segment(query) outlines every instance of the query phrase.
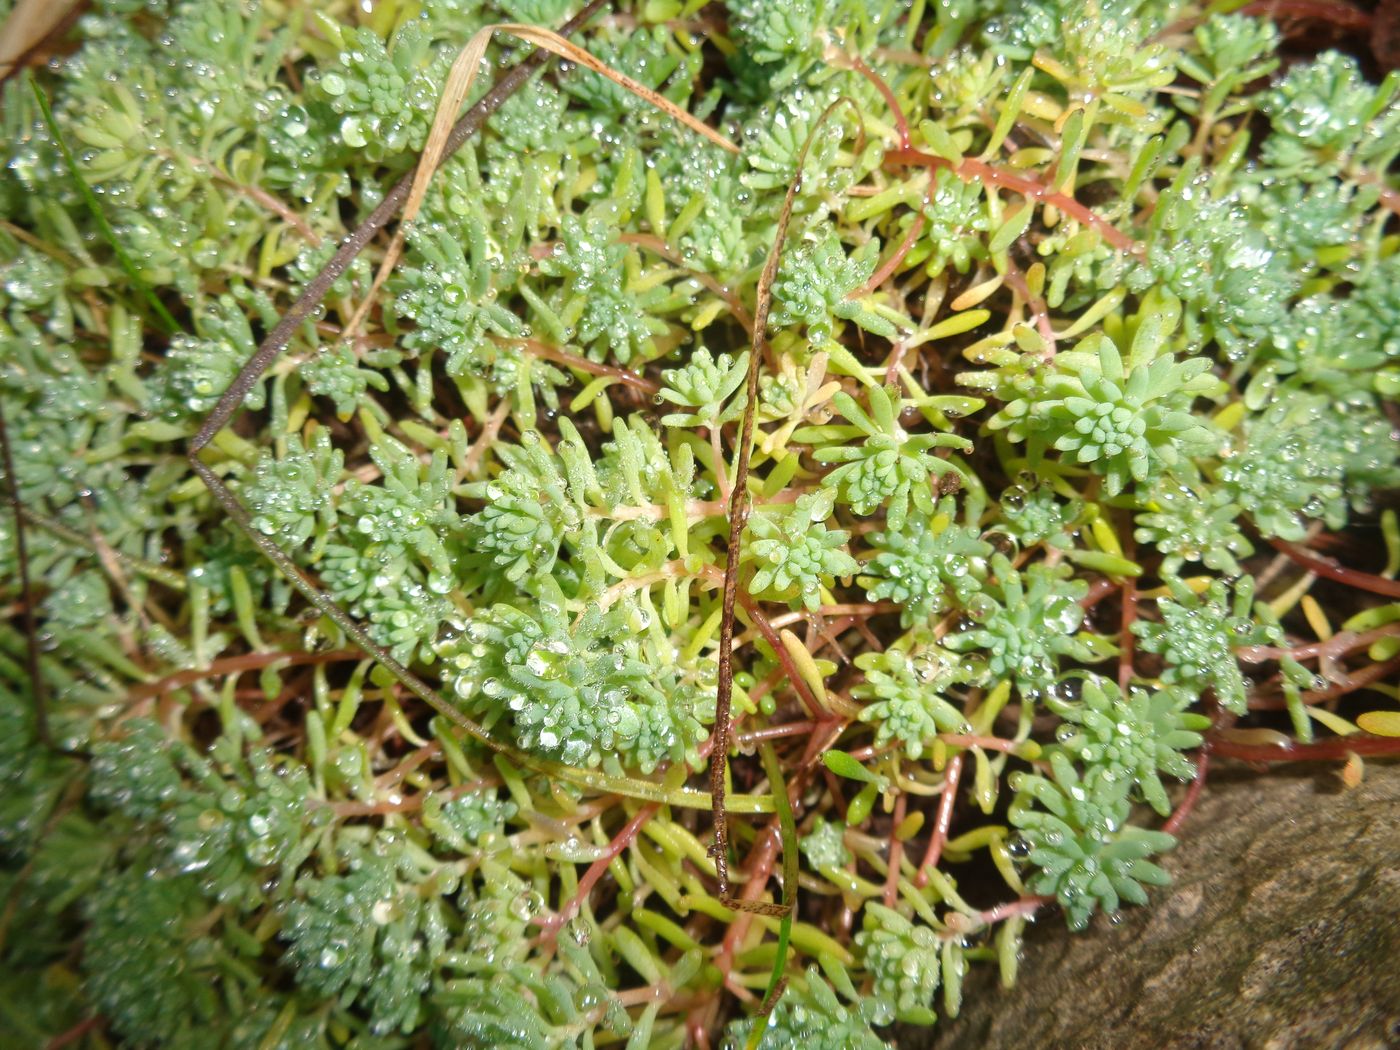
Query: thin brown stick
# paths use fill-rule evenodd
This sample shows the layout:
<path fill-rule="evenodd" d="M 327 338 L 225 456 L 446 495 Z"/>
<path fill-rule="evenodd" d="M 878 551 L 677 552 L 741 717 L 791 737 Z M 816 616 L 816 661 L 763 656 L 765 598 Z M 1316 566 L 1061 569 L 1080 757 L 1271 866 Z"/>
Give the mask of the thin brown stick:
<path fill-rule="evenodd" d="M 759 367 L 775 281 L 790 220 L 802 179 L 803 168 L 817 132 L 836 108 L 849 100 L 842 97 L 826 108 L 803 145 L 778 218 L 776 234 L 757 285 L 756 302 L 737 463 L 729 505 L 729 527 L 722 603 L 715 721 L 713 726 L 710 776 L 714 837 L 708 853 L 715 858 L 720 898 L 729 898 L 727 814 L 725 808 L 725 783 L 730 742 L 735 616 L 742 535 L 750 509 L 747 487 L 759 386 Z M 781 643 L 774 650 L 781 652 Z"/>

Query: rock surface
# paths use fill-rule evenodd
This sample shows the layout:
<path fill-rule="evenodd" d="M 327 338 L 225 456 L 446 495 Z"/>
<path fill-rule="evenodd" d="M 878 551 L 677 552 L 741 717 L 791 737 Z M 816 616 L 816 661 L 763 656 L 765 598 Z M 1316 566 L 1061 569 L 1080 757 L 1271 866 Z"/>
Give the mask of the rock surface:
<path fill-rule="evenodd" d="M 898 1046 L 957 1050 L 1056 1048 L 1186 1050 L 1299 1050 L 1330 1047 L 1365 1050 L 1400 1047 L 1400 764 L 1369 763 L 1362 786 L 1344 791 L 1335 767 L 1291 767 L 1261 775 L 1241 768 L 1216 767 L 1200 804 L 1184 828 L 1183 843 L 1165 860 L 1175 883 L 1154 893 L 1151 907 L 1126 909 L 1116 925 L 1099 917 L 1083 935 L 1069 936 L 1056 912 L 1029 929 L 1020 979 L 1012 991 L 999 988 L 994 967 L 985 967 L 967 990 L 962 1016 L 922 1035 L 903 1034 Z"/>

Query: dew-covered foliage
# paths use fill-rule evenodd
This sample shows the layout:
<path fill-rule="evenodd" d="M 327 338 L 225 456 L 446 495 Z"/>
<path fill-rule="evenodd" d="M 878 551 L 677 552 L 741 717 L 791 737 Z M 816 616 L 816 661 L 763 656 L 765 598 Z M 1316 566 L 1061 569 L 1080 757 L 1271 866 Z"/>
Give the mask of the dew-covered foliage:
<path fill-rule="evenodd" d="M 1013 980 L 1023 926 L 1039 913 L 1080 927 L 1156 896 L 1189 821 L 1186 782 L 1223 759 L 1384 754 L 1400 651 L 1397 394 L 1400 389 L 1400 78 L 1374 83 L 1354 56 L 1287 47 L 1273 21 L 1174 1 L 618 0 L 574 37 L 600 60 L 704 120 L 738 147 L 729 154 L 589 68 L 554 61 L 516 92 L 433 178 L 395 269 L 369 300 L 386 233 L 354 261 L 200 457 L 247 508 L 248 526 L 442 698 L 437 710 L 293 586 L 196 477 L 184 449 L 261 339 L 427 144 L 448 69 L 472 33 L 494 22 L 562 25 L 567 0 L 101 1 L 87 5 L 46 64 L 5 83 L 0 216 L 0 389 L 12 461 L 0 523 L 0 1027 L 6 1044 L 194 1048 L 627 1047 L 862 1047 L 957 1012 L 969 969 L 990 962 Z M 739 567 L 728 825 L 733 891 L 761 904 L 797 903 L 788 919 L 729 908 L 715 864 L 709 791 L 726 565 Z M 747 519 L 731 552 L 728 520 L 746 408 L 754 421 Z M 763 264 L 797 182 L 766 330 L 752 338 Z M 498 36 L 485 61 L 499 71 L 526 49 Z M 41 679 L 30 677 L 25 613 L 33 612 Z M 794 810 L 795 839 L 774 801 L 776 769 Z M 20 586 L 19 521 L 31 587 Z"/>

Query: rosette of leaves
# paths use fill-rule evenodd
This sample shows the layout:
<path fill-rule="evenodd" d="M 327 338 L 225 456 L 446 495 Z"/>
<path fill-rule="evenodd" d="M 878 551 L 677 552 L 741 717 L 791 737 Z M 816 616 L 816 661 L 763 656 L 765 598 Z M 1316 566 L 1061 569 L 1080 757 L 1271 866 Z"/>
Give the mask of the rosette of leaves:
<path fill-rule="evenodd" d="M 823 172 L 832 190 L 844 185 L 850 177 L 849 170 L 835 166 L 843 136 L 835 130 L 843 122 L 850 125 L 849 108 L 832 115 L 825 127 L 833 131 L 812 136 L 825 109 L 845 91 L 860 98 L 868 97 L 869 87 L 861 89 L 864 82 L 848 75 L 838 84 L 832 81 L 811 90 L 798 85 L 773 98 L 769 82 L 765 81 L 761 90 L 766 102 L 755 109 L 743 132 L 741 183 L 751 191 L 770 191 L 770 207 L 776 210 L 786 188 L 798 173 L 798 161 L 809 138 L 813 138 L 803 168 L 804 178 Z M 820 195 L 800 195 L 795 205 L 800 212 L 826 207 Z M 852 279 L 857 271 L 848 270 L 837 283 L 851 283 L 839 293 L 843 295 L 867 278 Z M 845 252 L 838 242 L 828 256 L 834 264 L 845 259 Z M 807 274 L 821 282 L 824 278 L 809 265 Z M 784 267 L 795 257 L 797 245 L 792 253 L 784 252 Z M 873 257 L 869 262 L 871 273 L 874 267 Z M 774 318 L 774 327 L 782 327 Z M 833 302 L 837 293 L 830 293 Z"/>
<path fill-rule="evenodd" d="M 337 511 L 331 492 L 343 473 L 344 453 L 331 447 L 329 430 L 317 426 L 308 449 L 298 435 L 289 436 L 285 454 L 278 459 L 265 452 L 259 459 L 252 476 L 242 487 L 241 494 L 252 515 L 252 527 L 273 539 L 284 549 L 298 548 L 314 535 L 318 536 L 318 544 L 323 546 L 337 523 Z"/>
<path fill-rule="evenodd" d="M 1254 578 L 1242 576 L 1233 586 L 1215 578 L 1199 594 L 1174 575 L 1165 580 L 1172 596 L 1158 599 L 1159 622 L 1141 619 L 1131 626 L 1144 651 L 1161 655 L 1164 665 L 1161 680 L 1199 694 L 1210 688 L 1221 705 L 1237 715 L 1246 713 L 1249 687 L 1233 652 L 1239 647 L 1280 644 L 1284 636 L 1267 604 L 1254 602 Z"/>
<path fill-rule="evenodd" d="M 334 404 L 337 417 L 342 421 L 350 419 L 364 402 L 370 388 L 382 393 L 390 389 L 388 378 L 380 370 L 362 366 L 360 357 L 349 347 L 343 344 L 325 348 L 303 363 L 299 373 L 311 394 L 329 398 Z"/>
<path fill-rule="evenodd" d="M 1310 62 L 1296 64 L 1275 86 L 1261 95 L 1260 108 L 1271 122 L 1274 133 L 1265 139 L 1262 151 L 1263 162 L 1279 172 L 1308 182 L 1323 179 L 1351 165 L 1385 164 L 1400 151 L 1400 107 L 1395 104 L 1396 84 L 1390 78 L 1380 87 L 1366 81 L 1355 58 L 1333 51 L 1325 51 Z"/>
<path fill-rule="evenodd" d="M 492 789 L 479 789 L 445 801 L 438 795 L 434 794 L 425 799 L 423 806 L 423 824 L 443 848 L 462 854 L 470 854 L 487 842 L 500 840 L 506 823 L 516 815 L 518 808 L 515 802 L 501 797 Z"/>
<path fill-rule="evenodd" d="M 1170 688 L 1151 692 L 1131 687 L 1125 695 L 1114 682 L 1094 675 L 1084 678 L 1077 702 L 1050 696 L 1046 705 L 1066 722 L 1057 733 L 1058 744 L 1087 768 L 1100 767 L 1130 778 L 1154 810 L 1166 817 L 1171 809 L 1160 775 L 1169 775 L 1186 781 L 1195 775 L 1195 765 L 1181 753 L 1203 743 L 1201 731 L 1210 728 L 1210 718 L 1187 711 L 1195 698 L 1189 691 Z"/>
<path fill-rule="evenodd" d="M 1366 502 L 1372 490 L 1400 483 L 1400 466 L 1396 465 L 1394 428 L 1371 395 L 1357 394 L 1336 401 L 1323 395 L 1298 392 L 1245 419 L 1241 437 L 1217 471 L 1217 479 L 1262 534 L 1296 541 L 1305 537 L 1307 518 L 1321 519 L 1332 530 L 1345 526 L 1352 506 Z"/>
<path fill-rule="evenodd" d="M 818 816 L 813 821 L 812 825 L 801 835 L 799 846 L 803 856 L 813 870 L 820 871 L 827 868 L 838 869 L 844 867 L 851 859 L 852 855 L 844 840 L 846 824 Z"/>
<path fill-rule="evenodd" d="M 741 64 L 741 73 L 745 74 L 745 85 L 759 92 L 758 78 L 763 77 L 763 87 L 770 90 L 788 85 L 819 63 L 828 40 L 837 32 L 855 37 L 862 31 L 870 12 L 865 4 L 842 0 L 731 0 L 727 5 L 729 26 L 741 48 L 736 60 L 741 63 L 754 62 L 762 68 L 751 70 Z M 750 75 L 756 83 L 748 83 Z"/>
<path fill-rule="evenodd" d="M 993 680 L 1013 679 L 1024 694 L 1031 697 L 1042 695 L 1056 679 L 1061 657 L 1088 663 L 1102 657 L 1092 639 L 1077 633 L 1085 618 L 1081 602 L 1089 586 L 1082 580 L 1069 579 L 1069 567 L 1034 563 L 1021 573 L 1002 554 L 994 554 L 989 563 L 990 573 L 986 588 L 967 603 L 966 610 L 974 625 L 944 639 L 944 645 L 956 652 L 985 651 L 987 672 Z"/>
<path fill-rule="evenodd" d="M 444 593 L 453 577 L 452 559 L 444 536 L 450 537 L 459 524 L 452 492 L 453 478 L 446 452 L 439 449 L 426 463 L 421 462 L 406 445 L 387 435 L 383 435 L 369 447 L 369 456 L 381 474 L 381 481 L 367 485 L 353 479 L 347 483 L 339 505 L 342 513 L 353 522 L 364 553 L 386 560 L 412 556 L 415 564 L 427 568 L 434 591 Z"/>
<path fill-rule="evenodd" d="M 1273 331 L 1271 341 L 1253 358 L 1253 373 L 1245 389 L 1245 403 L 1251 407 L 1261 407 L 1277 396 L 1280 386 L 1294 393 L 1300 387 L 1342 400 L 1371 390 L 1388 358 L 1373 317 L 1360 298 L 1340 300 L 1320 295 L 1307 297 L 1294 305 Z"/>
<path fill-rule="evenodd" d="M 280 936 L 288 945 L 286 960 L 293 967 L 298 983 L 319 995 L 337 998 L 344 1007 L 359 1001 L 367 1010 L 373 1032 L 410 1031 L 423 1020 L 424 999 L 448 941 L 447 919 L 438 884 L 416 880 L 389 856 L 362 849 L 348 859 L 345 874 L 303 877 L 298 883 L 296 899 L 289 905 Z"/>
<path fill-rule="evenodd" d="M 956 500 L 950 495 L 939 500 L 932 515 L 916 514 L 906 520 L 903 530 L 873 533 L 869 541 L 878 553 L 864 564 L 865 574 L 859 580 L 872 601 L 891 600 L 900 606 L 901 624 L 906 628 L 926 621 L 947 609 L 949 596 L 962 605 L 979 589 L 986 574 L 986 562 L 994 548 L 980 537 L 976 528 L 956 522 Z"/>
<path fill-rule="evenodd" d="M 292 887 L 296 871 L 316 846 L 315 832 L 329 823 L 330 811 L 310 805 L 311 780 L 304 765 L 254 748 L 245 758 L 227 737 L 219 739 L 210 758 L 183 752 L 177 754 L 189 779 L 167 801 L 168 809 L 161 815 L 161 844 L 179 872 L 198 875 L 203 893 L 240 911 L 253 911 L 271 900 L 283 900 Z M 234 778 L 226 778 L 222 770 L 232 770 Z"/>
<path fill-rule="evenodd" d="M 870 1027 L 872 1016 L 869 1000 L 860 996 L 847 978 L 842 992 L 851 1002 L 843 1002 L 815 967 L 810 967 L 805 974 L 789 984 L 768 1016 L 735 1019 L 728 1028 L 723 1045 L 726 1050 L 785 1050 L 798 1046 L 813 1050 L 879 1050 L 887 1045 Z M 762 1030 L 757 1042 L 753 1042 L 754 1030 L 761 1026 Z"/>
<path fill-rule="evenodd" d="M 714 427 L 738 418 L 743 409 L 737 402 L 725 406 L 727 402 L 743 384 L 747 374 L 749 355 L 747 350 L 736 357 L 723 352 L 716 358 L 703 346 L 695 350 L 685 366 L 662 372 L 663 385 L 658 395 L 660 399 L 693 411 L 669 413 L 661 418 L 662 425 L 681 427 L 707 426 Z"/>
<path fill-rule="evenodd" d="M 752 538 L 746 553 L 759 565 L 748 587 L 755 594 L 770 592 L 782 596 L 797 591 L 797 599 L 811 612 L 820 607 L 822 586 L 832 586 L 835 577 L 850 576 L 859 571 L 860 565 L 845 548 L 849 538 L 848 531 L 828 528 L 824 524 L 831 514 L 834 498 L 829 491 L 804 495 L 788 510 L 776 513 L 759 512 L 750 519 L 749 531 Z"/>
<path fill-rule="evenodd" d="M 446 49 L 434 47 L 420 22 L 409 20 L 386 42 L 369 27 L 343 28 L 328 18 L 319 22 L 334 46 L 340 49 L 334 60 L 322 68 L 312 90 L 341 117 L 339 137 L 344 146 L 374 161 L 400 154 L 406 149 L 421 150 L 435 113 L 442 83 L 452 59 Z"/>
<path fill-rule="evenodd" d="M 222 994 L 256 976 L 244 970 L 245 981 L 225 972 L 233 957 L 218 936 L 218 918 L 200 892 L 196 876 L 155 877 L 142 865 L 133 865 L 107 874 L 83 900 L 89 917 L 88 942 L 82 954 L 85 992 L 116 1030 L 135 1042 L 192 1050 L 222 1019 Z"/>
<path fill-rule="evenodd" d="M 395 293 L 390 312 L 394 318 L 412 320 L 414 327 L 403 334 L 399 344 L 416 356 L 439 350 L 446 352 L 446 369 L 449 375 L 481 374 L 500 353 L 487 342 L 489 335 L 518 339 L 527 332 L 522 321 L 498 300 L 493 283 L 493 268 L 487 258 L 486 230 L 480 217 L 473 213 L 462 224 L 462 233 L 437 229 L 410 236 L 406 264 L 398 270 L 389 288 Z"/>
<path fill-rule="evenodd" d="M 923 207 L 927 229 L 920 243 L 927 246 L 926 273 L 935 278 L 950 265 L 960 274 L 968 272 L 974 262 L 981 262 L 987 258 L 987 243 L 992 224 L 982 184 L 975 180 L 964 181 L 948 168 L 942 168 L 933 175 L 933 183 Z"/>
<path fill-rule="evenodd" d="M 1166 478 L 1151 489 L 1143 500 L 1142 509 L 1136 516 L 1135 540 L 1141 544 L 1150 544 L 1165 555 L 1160 570 L 1161 576 L 1175 575 L 1184 563 L 1200 561 L 1209 569 L 1234 575 L 1242 572 L 1237 559 L 1251 555 L 1254 549 L 1237 524 L 1242 511 L 1223 488 L 1189 486 Z"/>
<path fill-rule="evenodd" d="M 859 298 L 848 298 L 852 292 L 862 287 L 872 274 L 878 261 L 879 243 L 873 237 L 848 257 L 837 233 L 829 228 L 818 239 L 805 242 L 784 255 L 782 266 L 772 287 L 773 307 L 769 322 L 775 330 L 804 324 L 812 343 L 820 344 L 834 337 L 837 319 L 849 320 L 875 335 L 892 338 L 896 331 L 893 322 L 871 311 Z"/>
<path fill-rule="evenodd" d="M 864 908 L 864 928 L 856 937 L 856 946 L 861 949 L 865 967 L 874 980 L 874 994 L 893 1008 L 894 1019 L 925 1025 L 932 1024 L 936 1019 L 932 1004 L 943 974 L 943 955 L 952 945 L 952 940 L 939 937 L 938 932 L 924 924 L 913 921 L 891 908 L 869 901 Z"/>
<path fill-rule="evenodd" d="M 815 445 L 812 455 L 818 462 L 839 464 L 822 479 L 822 486 L 834 491 L 838 502 L 849 504 L 858 515 L 870 515 L 883 505 L 891 531 L 903 528 L 911 504 L 919 512 L 931 516 L 936 512 L 931 477 L 958 469 L 954 465 L 929 453 L 930 448 L 970 449 L 972 444 L 963 438 L 943 433 L 909 434 L 899 422 L 904 402 L 880 386 L 868 389 L 869 414 L 845 391 L 834 394 L 833 404 L 848 424 L 801 428 L 794 433 L 793 440 Z"/>
<path fill-rule="evenodd" d="M 580 449 L 571 425 L 566 425 L 565 436 L 555 453 L 535 436 L 519 445 L 499 444 L 494 451 L 507 468 L 490 481 L 466 486 L 466 495 L 484 500 L 483 508 L 466 518 L 466 537 L 471 560 L 502 574 L 505 583 L 512 584 L 526 576 L 553 573 L 566 533 L 579 533 L 585 525 L 585 507 L 576 486 L 571 486 L 564 462 Z"/>
<path fill-rule="evenodd" d="M 893 646 L 883 652 L 862 653 L 854 659 L 856 666 L 864 672 L 864 680 L 853 687 L 852 697 L 869 702 L 860 712 L 859 719 L 876 727 L 876 748 L 883 748 L 891 742 L 898 742 L 909 759 L 918 760 L 940 732 L 956 733 L 969 731 L 966 715 L 949 700 L 950 689 L 971 680 L 976 667 L 926 640 L 914 639 L 907 647 Z"/>
<path fill-rule="evenodd" d="M 669 648 L 656 648 L 645 632 L 658 618 L 632 598 L 622 598 L 606 609 L 591 604 L 574 620 L 557 587 L 547 577 L 541 585 L 541 599 L 529 611 L 501 603 L 483 609 L 437 642 L 436 653 L 444 661 L 446 683 L 465 709 L 488 728 L 507 732 L 522 749 L 575 766 L 599 766 L 620 773 L 624 767 L 650 772 L 663 760 L 685 762 L 705 735 L 705 725 L 712 716 L 712 702 L 694 679 L 668 660 Z"/>
<path fill-rule="evenodd" d="M 1081 776 L 1063 752 L 1050 752 L 1051 777 L 1025 773 L 1013 774 L 1009 785 L 1017 792 L 1009 811 L 1009 821 L 1022 832 L 1017 848 L 1036 870 L 1025 883 L 1031 893 L 1053 895 L 1064 910 L 1071 930 L 1083 929 L 1096 909 L 1114 915 L 1123 901 L 1140 905 L 1148 901 L 1144 885 L 1163 886 L 1171 881 L 1166 871 L 1146 858 L 1174 847 L 1176 841 L 1172 835 L 1128 825 L 1130 777 L 1104 765 L 1090 766 Z"/>
<path fill-rule="evenodd" d="M 195 335 L 180 333 L 175 336 L 147 384 L 150 411 L 172 423 L 202 416 L 212 408 L 257 346 L 250 323 L 232 294 L 224 294 L 213 300 L 195 316 Z M 258 382 L 244 399 L 244 406 L 257 411 L 266 404 L 266 382 Z"/>
<path fill-rule="evenodd" d="M 1194 398 L 1218 391 L 1221 382 L 1210 374 L 1211 360 L 1200 356 L 1177 361 L 1166 343 L 1180 316 L 1179 305 L 1169 299 L 1140 319 L 1126 361 L 1110 336 L 1099 334 L 1082 341 L 1075 351 L 1058 354 L 1039 396 L 1011 401 L 990 421 L 993 428 L 1006 428 L 1011 439 L 1027 441 L 1033 465 L 1050 449 L 1071 454 L 1072 460 L 1105 477 L 1105 493 L 1116 496 L 1130 480 L 1140 483 L 1154 479 L 1189 457 L 1211 454 L 1219 445 L 1219 435 L 1190 412 Z"/>
<path fill-rule="evenodd" d="M 1155 285 L 1184 303 L 1184 333 L 1192 346 L 1214 340 L 1230 362 L 1244 359 L 1252 348 L 1266 341 L 1287 312 L 1287 304 L 1302 285 L 1303 275 L 1290 268 L 1285 257 L 1249 217 L 1241 192 L 1218 196 L 1211 192 L 1211 178 L 1200 173 L 1193 159 L 1185 164 L 1175 181 L 1160 193 L 1148 230 L 1146 261 L 1129 267 L 1123 281 L 1132 292 L 1146 292 Z"/>
<path fill-rule="evenodd" d="M 1035 481 L 1033 475 L 1003 490 L 998 507 L 1001 519 L 999 528 L 1026 548 L 1041 543 L 1066 551 L 1074 546 L 1073 531 L 1077 528 L 1084 510 L 1083 500 L 1076 498 L 1062 498 L 1051 484 Z"/>
<path fill-rule="evenodd" d="M 571 215 L 564 217 L 554 251 L 540 261 L 541 274 L 564 279 L 553 308 L 560 328 L 583 344 L 594 361 L 611 357 L 624 364 L 650 357 L 653 340 L 666 331 L 666 323 L 656 316 L 659 306 L 672 295 L 666 285 L 648 282 L 646 289 L 637 286 L 630 267 L 635 264 L 635 252 L 618 241 L 618 230 L 596 214 L 582 218 Z"/>

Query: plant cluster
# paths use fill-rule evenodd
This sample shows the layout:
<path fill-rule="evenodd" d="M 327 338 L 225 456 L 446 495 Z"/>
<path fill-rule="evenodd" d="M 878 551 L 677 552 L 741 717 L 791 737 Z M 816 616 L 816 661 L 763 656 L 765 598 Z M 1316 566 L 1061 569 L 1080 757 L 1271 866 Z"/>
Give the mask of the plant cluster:
<path fill-rule="evenodd" d="M 393 271 L 374 284 L 386 239 L 371 237 L 197 456 L 234 493 L 248 520 L 216 501 L 184 452 L 265 335 L 430 144 L 447 70 L 475 32 L 496 22 L 560 26 L 574 9 L 562 0 L 394 0 L 373 5 L 104 0 L 87 6 L 55 61 L 4 84 L 5 164 L 0 184 L 0 395 L 7 448 L 0 532 L 0 1027 L 23 1045 L 213 1047 L 607 1046 L 878 1047 L 888 1026 L 956 1014 L 970 966 L 993 961 L 1011 981 L 1025 922 L 1056 906 L 1074 929 L 1153 897 L 1210 756 L 1392 754 L 1400 635 L 1397 396 L 1400 386 L 1400 78 L 1373 84 L 1346 54 L 1286 55 L 1271 20 L 1172 0 L 998 0 L 927 5 L 896 0 L 619 0 L 572 38 L 633 86 L 557 61 L 520 86 L 432 177 Z M 707 767 L 728 746 L 727 856 L 717 858 Z M 636 85 L 695 115 L 737 147 L 730 153 L 665 116 Z M 482 65 L 507 66 L 527 49 L 500 35 Z M 726 725 L 718 701 L 732 632 L 734 702 Z"/>

